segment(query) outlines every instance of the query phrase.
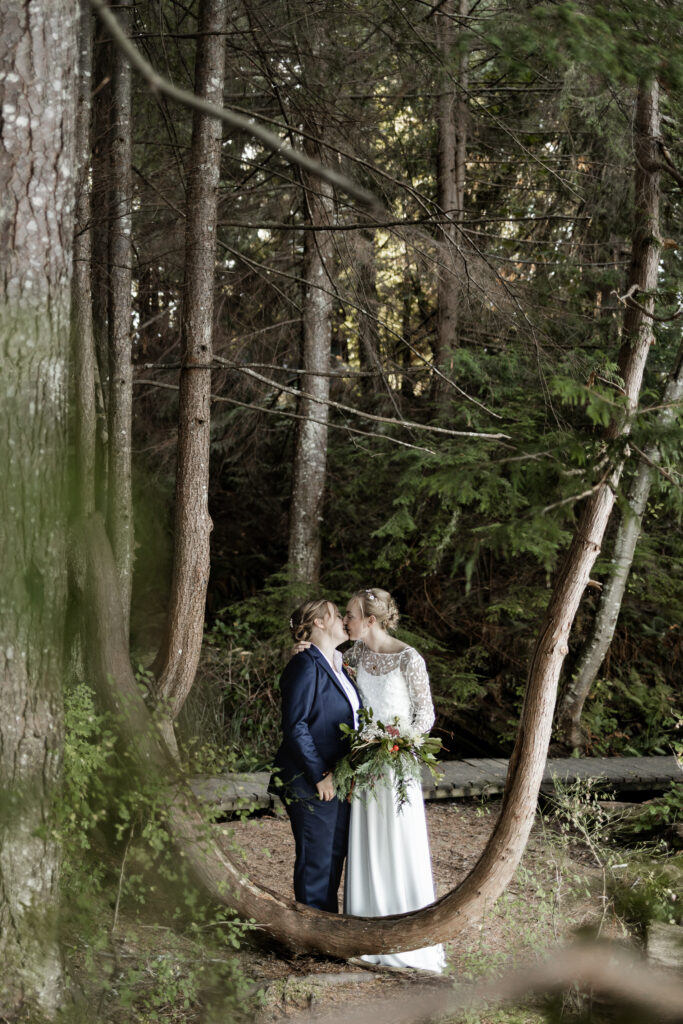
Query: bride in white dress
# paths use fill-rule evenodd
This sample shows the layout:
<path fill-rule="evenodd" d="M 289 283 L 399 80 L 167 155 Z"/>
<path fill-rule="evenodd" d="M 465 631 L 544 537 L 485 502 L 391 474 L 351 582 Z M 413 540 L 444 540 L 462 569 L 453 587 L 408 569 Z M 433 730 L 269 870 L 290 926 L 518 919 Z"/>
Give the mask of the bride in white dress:
<path fill-rule="evenodd" d="M 344 913 L 359 916 L 384 916 L 416 910 L 432 902 L 435 897 L 432 874 L 425 811 L 420 782 L 410 780 L 408 801 L 397 811 L 395 791 L 391 777 L 387 776 L 386 783 L 376 788 L 374 794 L 352 801 L 344 903 Z M 434 723 L 434 713 L 425 661 L 417 651 L 392 637 L 389 632 L 398 622 L 398 608 L 389 592 L 375 588 L 357 592 L 348 602 L 344 624 L 355 647 L 345 653 L 344 660 L 356 670 L 356 684 L 366 708 L 371 708 L 375 719 L 391 725 L 397 716 L 400 728 L 428 732 Z M 445 966 L 444 948 L 439 945 L 396 954 L 367 956 L 362 959 L 372 963 L 442 972 Z"/>

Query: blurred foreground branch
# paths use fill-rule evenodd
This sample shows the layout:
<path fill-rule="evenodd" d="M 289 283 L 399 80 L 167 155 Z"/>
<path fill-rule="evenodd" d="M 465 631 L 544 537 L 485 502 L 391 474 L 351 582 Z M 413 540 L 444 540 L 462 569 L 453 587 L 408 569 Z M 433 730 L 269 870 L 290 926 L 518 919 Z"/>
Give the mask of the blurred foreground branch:
<path fill-rule="evenodd" d="M 404 990 L 391 999 L 386 996 L 363 1002 L 362 1006 L 313 1015 L 305 1013 L 305 1021 L 320 1024 L 365 1024 L 369 1019 L 375 1024 L 411 1024 L 430 1021 L 445 1015 L 452 1016 L 505 1004 L 518 1004 L 532 996 L 560 994 L 574 986 L 584 991 L 591 989 L 628 1011 L 629 1020 L 664 1021 L 683 1021 L 683 980 L 670 973 L 649 967 L 643 960 L 621 949 L 593 943 L 563 949 L 544 962 L 509 973 L 497 980 L 487 981 L 483 979 L 452 989 L 442 983 L 437 987 L 428 983 L 412 988 L 409 996 Z M 304 1015 L 290 1019 L 304 1021 Z"/>

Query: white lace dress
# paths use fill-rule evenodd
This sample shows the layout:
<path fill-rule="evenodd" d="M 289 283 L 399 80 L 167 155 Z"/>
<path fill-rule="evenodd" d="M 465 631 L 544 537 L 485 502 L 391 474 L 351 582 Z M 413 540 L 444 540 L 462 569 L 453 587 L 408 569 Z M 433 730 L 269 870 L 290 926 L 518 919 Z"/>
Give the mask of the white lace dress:
<path fill-rule="evenodd" d="M 392 782 L 388 775 L 386 785 L 377 788 L 374 795 L 352 801 L 344 899 L 344 913 L 361 916 L 385 916 L 419 909 L 435 900 L 424 804 L 420 783 L 414 780 L 409 783 L 409 799 L 398 812 Z M 344 659 L 357 670 L 356 684 L 366 708 L 371 708 L 375 719 L 390 725 L 398 717 L 400 726 L 426 732 L 433 726 L 434 716 L 428 677 L 424 660 L 413 647 L 394 654 L 376 654 L 358 640 Z M 441 972 L 445 965 L 443 947 L 439 945 L 397 954 L 365 956 L 366 961 L 390 966 L 409 967 Z"/>

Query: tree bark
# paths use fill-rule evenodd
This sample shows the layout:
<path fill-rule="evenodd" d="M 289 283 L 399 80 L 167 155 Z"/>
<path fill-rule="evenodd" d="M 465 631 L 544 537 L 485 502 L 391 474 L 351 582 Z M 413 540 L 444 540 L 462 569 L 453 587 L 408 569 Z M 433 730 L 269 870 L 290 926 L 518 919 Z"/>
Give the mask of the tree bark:
<path fill-rule="evenodd" d="M 117 565 L 125 620 L 128 628 L 132 587 L 133 553 L 132 467 L 131 457 L 132 397 L 133 378 L 131 354 L 132 218 L 132 170 L 131 67 L 118 46 L 112 52 L 112 116 L 110 150 L 111 166 L 109 236 L 109 373 L 108 434 L 108 509 L 107 522 Z M 119 5 L 118 16 L 127 34 L 130 30 L 130 4 Z"/>
<path fill-rule="evenodd" d="M 377 277 L 373 231 L 358 231 L 353 243 L 357 264 L 357 285 L 359 361 L 362 370 L 379 372 L 380 364 L 378 345 L 378 330 L 377 323 L 379 304 L 376 281 Z M 370 395 L 376 390 L 380 377 L 367 376 L 361 379 L 361 386 L 364 393 Z"/>
<path fill-rule="evenodd" d="M 628 432 L 630 417 L 636 409 L 645 360 L 654 339 L 651 316 L 653 312 L 660 252 L 659 201 L 660 196 L 658 140 L 660 132 L 659 97 L 658 81 L 641 82 L 637 90 L 634 145 L 635 165 L 635 200 L 632 256 L 629 274 L 629 291 L 634 285 L 643 296 L 642 302 L 628 304 L 624 317 L 623 340 L 619 356 L 619 367 L 624 380 L 624 390 L 628 400 L 629 413 L 623 426 L 616 422 L 608 428 L 607 436 L 613 438 L 620 432 Z M 631 496 L 635 503 L 633 514 L 626 517 L 614 556 L 615 576 L 603 600 L 593 636 L 562 699 L 558 715 L 559 732 L 570 747 L 580 747 L 583 741 L 580 719 L 586 697 L 612 638 L 650 486 L 639 471 Z"/>
<path fill-rule="evenodd" d="M 95 511 L 96 415 L 96 395 L 95 384 L 97 369 L 95 354 L 92 313 L 91 261 L 92 257 L 91 230 L 92 209 L 91 194 L 91 137 L 93 40 L 94 22 L 88 0 L 80 0 L 78 87 L 75 138 L 77 168 L 75 219 L 74 231 L 71 328 L 72 334 L 73 374 L 75 390 L 75 416 L 76 504 L 79 515 L 86 517 Z"/>
<path fill-rule="evenodd" d="M 436 17 L 437 41 L 442 62 L 440 90 L 437 101 L 438 149 L 437 172 L 438 203 L 444 220 L 438 277 L 438 299 L 435 361 L 441 368 L 448 361 L 449 355 L 457 346 L 460 310 L 462 259 L 459 253 L 462 237 L 459 229 L 463 219 L 468 115 L 466 98 L 468 67 L 467 54 L 460 57 L 456 83 L 451 69 L 453 48 L 456 36 L 454 22 L 456 8 L 455 0 L 447 0 Z M 436 394 L 443 393 L 443 380 L 435 375 L 434 388 Z M 459 15 L 467 15 L 466 0 L 459 0 Z"/>
<path fill-rule="evenodd" d="M 301 389 L 314 397 L 301 399 L 299 413 L 302 417 L 297 428 L 293 474 L 289 537 L 289 568 L 293 582 L 313 587 L 318 582 L 320 566 L 320 526 L 325 485 L 328 429 L 329 376 L 333 302 L 330 279 L 333 256 L 333 241 L 330 232 L 315 230 L 304 232 L 304 249 L 303 370 Z M 302 179 L 305 191 L 306 222 L 317 229 L 333 223 L 334 216 L 333 186 L 303 172 Z M 324 155 L 320 149 L 307 142 L 308 153 L 324 162 Z"/>
<path fill-rule="evenodd" d="M 96 458 L 96 505 L 106 516 L 108 480 L 108 422 L 110 370 L 109 365 L 109 245 L 111 154 L 111 79 L 113 47 L 103 26 L 96 20 L 94 46 L 92 104 L 92 184 L 91 277 L 93 335 L 97 365 L 96 390 L 97 401 Z"/>
<path fill-rule="evenodd" d="M 217 208 L 217 189 L 220 175 L 222 123 L 196 111 L 194 116 L 187 203 L 185 251 L 185 289 L 181 329 L 181 363 L 173 570 L 166 636 L 157 681 L 157 694 L 172 720 L 177 716 L 193 683 L 202 645 L 206 593 L 210 569 L 210 535 L 212 524 L 208 509 L 210 446 L 210 408 Z M 222 105 L 225 70 L 225 30 L 227 19 L 227 0 L 205 0 L 200 4 L 194 93 L 218 105 Z M 172 750 L 176 742 L 170 727 L 167 738 Z"/>
<path fill-rule="evenodd" d="M 0 1005 L 4 1019 L 33 1014 L 53 1018 L 62 999 L 63 982 L 57 935 L 60 859 L 53 818 L 62 769 L 62 647 L 66 600 L 65 575 L 67 369 L 74 201 L 74 133 L 78 19 L 71 2 L 55 0 L 29 6 L 21 0 L 5 0 L 0 35 L 0 104 L 2 108 L 0 176 L 1 211 L 0 216 L 0 347 L 3 370 L 2 443 L 0 447 L 0 535 L 3 581 L 0 590 L 0 807 Z"/>

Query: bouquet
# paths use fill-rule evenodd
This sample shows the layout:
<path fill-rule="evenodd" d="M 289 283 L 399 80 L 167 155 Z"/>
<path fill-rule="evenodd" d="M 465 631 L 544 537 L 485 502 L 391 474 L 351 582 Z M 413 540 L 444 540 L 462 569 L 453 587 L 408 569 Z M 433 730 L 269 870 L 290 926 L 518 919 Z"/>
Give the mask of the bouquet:
<path fill-rule="evenodd" d="M 361 708 L 358 713 L 359 727 L 355 729 L 340 723 L 340 730 L 350 738 L 350 751 L 335 766 L 333 778 L 337 798 L 349 800 L 375 794 L 376 786 L 385 784 L 389 774 L 386 769 L 391 769 L 396 794 L 397 810 L 401 809 L 408 799 L 408 785 L 411 780 L 421 781 L 423 765 L 427 767 L 435 778 L 440 777 L 435 756 L 442 747 L 441 740 L 428 734 L 400 728 L 398 717 L 390 726 L 373 720 L 372 708 Z"/>

